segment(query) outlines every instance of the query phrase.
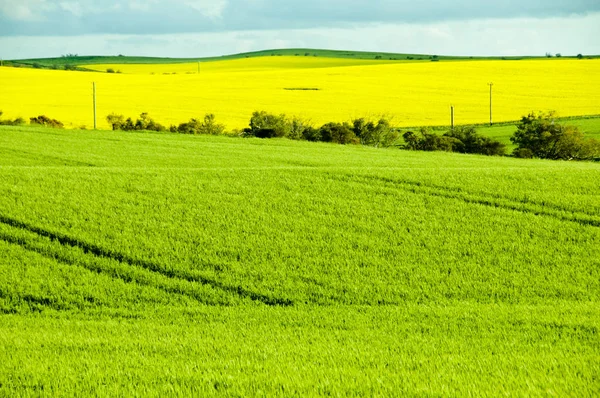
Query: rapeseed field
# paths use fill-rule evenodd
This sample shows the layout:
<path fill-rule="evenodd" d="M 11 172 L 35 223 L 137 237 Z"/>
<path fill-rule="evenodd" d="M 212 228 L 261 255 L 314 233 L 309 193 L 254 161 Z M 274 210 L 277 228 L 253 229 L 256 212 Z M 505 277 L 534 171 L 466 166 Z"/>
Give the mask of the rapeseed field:
<path fill-rule="evenodd" d="M 389 116 L 396 126 L 442 125 L 449 124 L 450 105 L 455 107 L 457 124 L 489 122 L 489 83 L 493 82 L 493 121 L 515 120 L 531 110 L 555 110 L 562 116 L 600 114 L 600 60 L 548 59 L 509 61 L 486 61 L 474 60 L 443 62 L 414 62 L 274 56 L 268 57 L 203 63 L 140 65 L 91 65 L 97 72 L 57 71 L 0 67 L 0 108 L 7 117 L 29 117 L 44 114 L 63 121 L 68 127 L 93 126 L 92 81 L 97 83 L 97 106 L 99 127 L 108 127 L 104 116 L 113 112 L 133 117 L 145 112 L 162 124 L 176 124 L 211 112 L 229 129 L 245 128 L 253 111 L 260 110 L 298 116 L 319 124 L 331 121 L 343 121 L 358 117 Z M 122 73 L 105 73 L 108 68 Z"/>

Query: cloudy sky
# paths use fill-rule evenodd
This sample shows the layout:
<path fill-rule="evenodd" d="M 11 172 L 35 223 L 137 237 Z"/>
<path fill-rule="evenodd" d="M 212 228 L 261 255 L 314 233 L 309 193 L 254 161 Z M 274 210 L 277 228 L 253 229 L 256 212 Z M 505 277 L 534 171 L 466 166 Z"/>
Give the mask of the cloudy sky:
<path fill-rule="evenodd" d="M 137 55 L 183 57 L 215 56 L 240 52 L 277 48 L 318 48 L 454 55 L 542 55 L 548 52 L 567 55 L 600 53 L 600 0 L 397 0 L 82 0 L 0 0 L 0 58 L 8 59 L 58 56 L 69 53 L 84 55 Z"/>

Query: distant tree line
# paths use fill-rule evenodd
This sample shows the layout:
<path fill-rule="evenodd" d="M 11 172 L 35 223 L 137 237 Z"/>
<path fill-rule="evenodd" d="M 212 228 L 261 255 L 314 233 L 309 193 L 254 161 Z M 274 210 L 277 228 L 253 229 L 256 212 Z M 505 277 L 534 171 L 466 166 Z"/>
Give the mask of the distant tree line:
<path fill-rule="evenodd" d="M 388 119 L 382 117 L 376 122 L 362 118 L 355 119 L 350 123 L 329 122 L 319 127 L 315 127 L 310 122 L 297 117 L 289 118 L 284 114 L 276 115 L 261 111 L 253 112 L 248 128 L 242 130 L 242 135 L 248 137 L 268 138 L 283 137 L 295 140 L 303 140 L 315 142 L 328 142 L 342 144 L 359 144 L 380 147 L 387 147 L 399 145 L 400 134 L 396 129 L 392 128 Z"/>
<path fill-rule="evenodd" d="M 274 114 L 263 111 L 256 111 L 251 116 L 248 127 L 240 131 L 227 132 L 224 125 L 217 122 L 214 114 L 207 114 L 202 118 L 193 118 L 186 122 L 167 127 L 157 122 L 146 113 L 142 113 L 136 120 L 112 112 L 105 118 L 113 130 L 170 132 L 184 134 L 221 135 L 225 134 L 266 139 L 271 138 L 283 138 L 316 142 L 326 142 L 347 145 L 363 145 L 377 147 L 395 147 L 408 150 L 429 151 L 442 151 L 493 156 L 505 156 L 507 147 L 497 140 L 478 134 L 474 126 L 458 126 L 439 135 L 424 127 L 417 132 L 408 131 L 401 135 L 399 129 L 392 127 L 388 118 L 382 117 L 375 121 L 364 118 L 358 118 L 348 122 L 330 122 L 316 127 L 309 121 L 296 117 L 290 118 L 283 114 Z M 510 141 L 518 147 L 513 151 L 512 156 L 520 158 L 534 158 L 558 160 L 600 160 L 600 140 L 588 138 L 575 126 L 559 124 L 555 112 L 543 113 L 532 112 L 520 120 Z M 30 118 L 30 124 L 56 128 L 64 128 L 64 123 L 44 115 Z M 23 118 L 9 119 L 2 119 L 3 113 L 0 109 L 0 125 L 23 125 L 27 123 Z"/>
<path fill-rule="evenodd" d="M 55 128 L 64 128 L 64 124 L 58 120 L 50 118 L 44 115 L 39 116 L 30 118 L 30 124 L 40 126 Z M 26 120 L 20 117 L 13 119 L 2 119 L 3 111 L 0 110 L 0 125 L 20 126 L 26 124 Z"/>

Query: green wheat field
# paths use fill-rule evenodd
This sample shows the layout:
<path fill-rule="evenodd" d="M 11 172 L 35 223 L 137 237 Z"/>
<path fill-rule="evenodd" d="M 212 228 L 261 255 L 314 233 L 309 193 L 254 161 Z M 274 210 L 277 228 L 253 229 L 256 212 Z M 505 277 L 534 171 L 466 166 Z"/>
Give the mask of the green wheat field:
<path fill-rule="evenodd" d="M 0 396 L 507 396 L 557 396 L 590 397 L 600 395 L 600 163 L 564 162 L 405 151 L 291 141 L 141 133 L 71 131 L 24 127 L 0 127 Z"/>

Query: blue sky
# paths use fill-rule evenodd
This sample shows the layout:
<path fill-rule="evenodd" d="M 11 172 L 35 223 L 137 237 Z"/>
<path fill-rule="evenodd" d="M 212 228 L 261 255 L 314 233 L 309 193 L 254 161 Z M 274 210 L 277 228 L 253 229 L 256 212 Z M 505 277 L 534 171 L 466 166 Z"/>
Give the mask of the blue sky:
<path fill-rule="evenodd" d="M 116 54 L 185 57 L 209 56 L 273 48 L 301 47 L 458 55 L 542 55 L 547 52 L 569 54 L 600 54 L 600 0 L 511 0 L 497 1 L 465 0 L 410 1 L 406 0 L 177 0 L 82 0 L 0 0 L 0 55 L 3 59 L 54 56 L 69 53 L 87 55 Z"/>

